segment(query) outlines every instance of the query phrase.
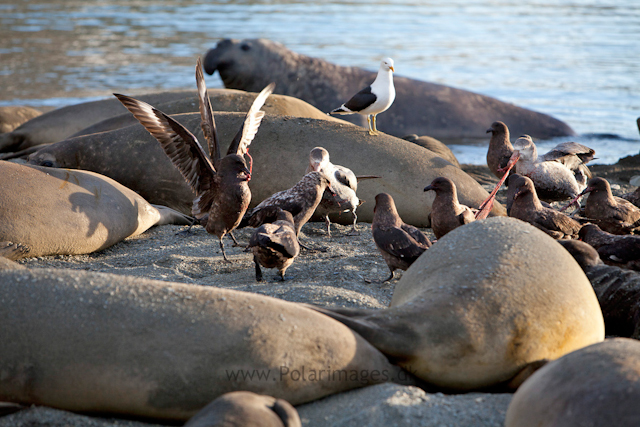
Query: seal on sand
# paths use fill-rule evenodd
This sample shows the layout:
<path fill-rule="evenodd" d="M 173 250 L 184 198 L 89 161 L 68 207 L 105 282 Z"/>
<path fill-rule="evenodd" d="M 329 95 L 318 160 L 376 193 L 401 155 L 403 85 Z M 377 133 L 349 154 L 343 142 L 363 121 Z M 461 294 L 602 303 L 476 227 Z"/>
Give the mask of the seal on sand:
<path fill-rule="evenodd" d="M 537 365 L 546 359 L 554 359 L 577 349 L 604 339 L 604 325 L 600 308 L 590 283 L 570 254 L 547 235 L 528 224 L 512 218 L 499 217 L 474 222 L 453 230 L 441 239 L 412 264 L 397 284 L 390 307 L 382 310 L 352 309 L 318 309 L 353 329 L 395 362 L 426 382 L 442 388 L 462 391 L 478 389 L 508 382 L 531 364 Z"/>
<path fill-rule="evenodd" d="M 450 162 L 455 166 L 461 168 L 460 164 L 451 149 L 446 145 L 440 141 L 436 139 L 429 136 L 419 136 L 415 134 L 412 134 L 401 137 L 403 139 L 421 146 L 431 151 L 437 155 Z"/>
<path fill-rule="evenodd" d="M 615 338 L 589 346 L 566 355 L 561 358 L 546 365 L 526 380 L 514 395 L 506 414 L 505 427 L 561 426 L 566 427 L 601 426 L 634 427 L 640 423 L 640 407 L 637 403 L 640 399 L 640 341 L 622 338 Z"/>
<path fill-rule="evenodd" d="M 77 132 L 91 125 L 111 117 L 126 113 L 126 109 L 115 99 L 106 99 L 97 101 L 82 103 L 56 109 L 29 120 L 11 132 L 0 135 L 0 152 L 19 151 L 38 145 L 54 143 L 65 139 Z M 154 94 L 142 95 L 137 97 L 146 102 L 157 104 L 171 100 L 181 99 L 189 96 L 193 96 L 193 92 L 166 92 Z"/>
<path fill-rule="evenodd" d="M 380 131 L 400 137 L 409 134 L 428 135 L 447 142 L 467 138 L 480 139 L 484 137 L 487 124 L 499 119 L 507 123 L 516 135 L 527 133 L 537 138 L 545 138 L 576 134 L 568 125 L 552 117 L 503 102 L 491 97 L 447 86 L 395 76 L 394 81 L 396 96 L 394 103 L 385 113 L 385 119 L 380 126 Z M 354 67 L 345 67 L 294 52 L 279 43 L 264 39 L 251 39 L 241 40 L 225 39 L 218 42 L 215 48 L 209 50 L 203 61 L 206 73 L 213 74 L 217 69 L 226 88 L 258 91 L 271 81 L 276 82 L 279 93 L 299 98 L 313 105 L 322 111 L 330 111 L 374 80 L 377 73 Z M 343 116 L 354 124 L 367 126 L 362 116 Z M 322 141 L 323 145 L 332 153 L 331 149 Z"/>
<path fill-rule="evenodd" d="M 133 191 L 108 178 L 92 172 L 20 165 L 0 160 L 0 174 L 3 182 L 0 186 L 0 198 L 3 202 L 0 208 L 0 241 L 10 241 L 26 246 L 30 250 L 23 255 L 31 257 L 59 254 L 84 254 L 104 249 L 128 237 L 138 235 L 154 225 L 173 223 L 190 224 L 190 218 L 166 207 L 151 205 Z"/>
<path fill-rule="evenodd" d="M 308 163 L 308 153 L 321 141 L 333 158 L 340 159 L 340 164 L 347 165 L 357 175 L 376 175 L 382 178 L 359 182 L 358 197 L 371 202 L 380 191 L 392 193 L 399 213 L 405 222 L 420 227 L 428 225 L 427 216 L 431 209 L 430 202 L 416 204 L 416 197 L 423 194 L 424 185 L 439 176 L 446 176 L 456 183 L 460 202 L 468 206 L 477 206 L 489 195 L 477 182 L 461 170 L 428 150 L 384 133 L 375 138 L 375 144 L 371 142 L 371 137 L 359 128 L 342 122 L 278 116 L 265 114 L 251 148 L 254 164 L 250 186 L 252 198 L 256 204 L 277 192 L 295 185 L 304 172 Z M 79 137 L 44 147 L 30 157 L 30 162 L 48 161 L 58 166 L 91 170 L 107 176 L 134 190 L 152 203 L 166 205 L 189 215 L 194 194 L 153 137 L 139 124 L 122 129 Z M 231 141 L 244 119 L 244 114 L 217 112 L 216 125 L 221 141 Z M 201 118 L 198 112 L 173 116 L 202 142 Z M 373 203 L 365 203 L 358 208 L 358 220 L 371 223 L 373 216 Z M 343 215 L 331 220 L 344 224 L 352 224 L 351 216 Z M 504 207 L 495 204 L 492 214 L 505 215 Z M 140 157 L 146 160 L 142 166 L 139 161 Z"/>
<path fill-rule="evenodd" d="M 106 413 L 183 422 L 223 393 L 242 390 L 265 394 L 288 401 L 294 405 L 315 400 L 331 394 L 396 378 L 400 373 L 382 354 L 345 326 L 298 304 L 252 293 L 109 274 L 57 269 L 0 271 L 0 343 L 0 372 L 4 373 L 0 386 L 0 400 L 42 405 L 78 412 Z"/>
<path fill-rule="evenodd" d="M 29 120 L 34 118 L 42 114 L 42 112 L 33 108 L 25 106 L 7 106 L 3 107 L 0 107 L 0 133 L 8 133 Z"/>
<path fill-rule="evenodd" d="M 295 408 L 285 400 L 244 391 L 239 391 L 226 394 L 216 399 L 204 408 L 186 423 L 184 427 L 232 427 L 236 426 L 251 427 L 301 427 L 301 420 Z"/>

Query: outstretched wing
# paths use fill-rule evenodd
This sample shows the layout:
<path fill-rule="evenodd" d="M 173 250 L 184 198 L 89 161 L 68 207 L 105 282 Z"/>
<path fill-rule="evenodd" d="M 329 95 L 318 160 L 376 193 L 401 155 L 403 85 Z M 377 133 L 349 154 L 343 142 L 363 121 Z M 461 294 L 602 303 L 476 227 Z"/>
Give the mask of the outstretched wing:
<path fill-rule="evenodd" d="M 146 103 L 121 94 L 114 94 L 134 116 L 147 130 L 152 136 L 156 138 L 169 158 L 198 196 L 211 188 L 216 171 L 201 145 L 192 133 L 179 123 L 170 117 Z"/>
<path fill-rule="evenodd" d="M 211 105 L 202 71 L 201 58 L 198 57 L 196 68 L 196 81 L 198 90 L 199 106 L 201 117 L 201 126 L 205 140 L 206 140 L 209 148 L 210 157 L 217 168 L 221 156 L 216 127 Z"/>
<path fill-rule="evenodd" d="M 268 97 L 273 91 L 275 87 L 275 83 L 271 83 L 261 91 L 254 101 L 248 112 L 242 125 L 228 149 L 227 155 L 232 154 L 237 154 L 241 156 L 247 153 L 248 148 L 255 136 L 265 113 L 260 110 Z"/>

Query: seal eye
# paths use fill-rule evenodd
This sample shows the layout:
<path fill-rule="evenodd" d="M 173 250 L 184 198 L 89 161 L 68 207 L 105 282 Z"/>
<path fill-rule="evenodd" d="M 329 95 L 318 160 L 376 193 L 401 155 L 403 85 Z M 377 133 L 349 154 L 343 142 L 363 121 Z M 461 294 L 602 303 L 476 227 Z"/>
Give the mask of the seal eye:
<path fill-rule="evenodd" d="M 250 50 L 251 47 L 247 44 L 243 44 L 242 43 L 241 48 L 243 51 L 247 51 Z"/>
<path fill-rule="evenodd" d="M 41 162 L 41 166 L 48 167 L 53 167 L 53 162 L 48 160 Z"/>

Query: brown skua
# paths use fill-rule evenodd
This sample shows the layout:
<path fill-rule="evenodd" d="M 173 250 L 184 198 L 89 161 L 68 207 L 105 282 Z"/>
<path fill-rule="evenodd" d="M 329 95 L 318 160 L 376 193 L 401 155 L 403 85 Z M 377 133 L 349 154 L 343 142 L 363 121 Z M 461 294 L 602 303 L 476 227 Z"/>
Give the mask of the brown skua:
<path fill-rule="evenodd" d="M 192 208 L 193 215 L 202 224 L 208 232 L 217 236 L 224 259 L 228 261 L 222 238 L 238 226 L 250 203 L 251 195 L 248 183 L 251 177 L 251 167 L 247 168 L 244 158 L 265 114 L 260 109 L 274 88 L 273 84 L 268 85 L 256 98 L 239 130 L 228 149 L 226 156 L 221 158 L 216 128 L 202 73 L 200 58 L 196 66 L 196 76 L 203 134 L 209 145 L 209 157 L 194 135 L 172 118 L 145 103 L 123 95 L 114 94 L 158 141 L 174 165 L 181 173 L 196 195 Z"/>
<path fill-rule="evenodd" d="M 453 181 L 445 177 L 438 177 L 431 182 L 431 184 L 424 188 L 424 191 L 434 191 L 435 195 L 430 216 L 430 224 L 437 240 L 450 231 L 458 227 L 469 223 L 475 221 L 475 212 L 470 207 L 460 204 L 458 200 L 456 187 Z"/>
<path fill-rule="evenodd" d="M 589 180 L 588 185 L 580 195 L 589 194 L 585 206 L 585 216 L 590 220 L 599 225 L 602 230 L 615 234 L 627 234 L 635 232 L 637 227 L 640 226 L 640 209 L 627 200 L 613 196 L 609 182 L 605 178 L 597 177 Z"/>
<path fill-rule="evenodd" d="M 509 216 L 522 220 L 531 224 L 556 239 L 576 238 L 581 227 L 580 223 L 560 212 L 542 205 L 536 193 L 536 190 L 532 180 L 527 177 L 520 177 L 520 178 L 510 181 L 515 190 L 514 198 L 511 207 Z"/>
<path fill-rule="evenodd" d="M 266 223 L 257 228 L 250 239 L 248 247 L 253 254 L 254 258 L 256 277 L 256 281 L 262 281 L 262 274 L 260 264 L 266 268 L 277 268 L 283 282 L 285 279 L 285 272 L 299 254 L 300 248 L 295 230 L 295 226 L 293 217 L 290 212 L 277 208 L 276 221 L 272 223 Z"/>
<path fill-rule="evenodd" d="M 595 248 L 603 262 L 606 264 L 634 270 L 640 270 L 640 236 L 628 235 L 616 235 L 602 230 L 595 224 L 585 224 L 581 229 L 579 233 L 580 239 Z"/>
<path fill-rule="evenodd" d="M 375 198 L 374 216 L 372 223 L 372 233 L 374 241 L 392 273 L 384 282 L 392 280 L 396 269 L 405 270 L 425 251 L 432 245 L 429 239 L 417 228 L 403 222 L 397 212 L 393 198 L 388 193 L 380 193 Z"/>

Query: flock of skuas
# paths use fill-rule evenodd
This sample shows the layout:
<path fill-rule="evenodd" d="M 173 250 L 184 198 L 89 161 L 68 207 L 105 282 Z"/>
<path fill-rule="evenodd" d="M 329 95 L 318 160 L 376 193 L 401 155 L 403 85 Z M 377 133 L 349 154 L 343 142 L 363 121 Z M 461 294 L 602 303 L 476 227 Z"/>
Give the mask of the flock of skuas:
<path fill-rule="evenodd" d="M 324 218 L 330 236 L 329 213 L 350 211 L 353 216 L 352 232 L 356 233 L 356 210 L 360 203 L 356 193 L 358 179 L 377 178 L 373 176 L 358 177 L 347 167 L 332 164 L 327 150 L 318 146 L 310 152 L 306 175 L 293 187 L 275 194 L 248 211 L 251 195 L 249 185 L 253 161 L 249 153 L 250 144 L 257 132 L 264 114 L 260 109 L 275 87 L 271 82 L 255 99 L 225 157 L 221 157 L 215 122 L 202 72 L 201 60 L 197 59 L 196 74 L 202 128 L 209 150 L 208 154 L 193 134 L 172 118 L 146 103 L 121 94 L 114 94 L 146 129 L 154 136 L 196 194 L 192 211 L 195 221 L 219 238 L 224 260 L 228 261 L 222 239 L 228 234 L 237 242 L 231 231 L 248 225 L 256 228 L 247 247 L 253 254 L 257 280 L 262 281 L 261 267 L 278 269 L 281 278 L 304 246 L 298 239 L 301 228 L 316 211 Z M 507 212 L 509 216 L 528 222 L 556 239 L 581 239 L 596 248 L 607 263 L 640 268 L 639 258 L 640 237 L 616 235 L 633 233 L 640 224 L 640 209 L 627 200 L 613 196 L 608 182 L 602 178 L 593 178 L 586 164 L 594 158 L 595 150 L 574 142 L 560 143 L 546 154 L 538 156 L 536 147 L 530 136 L 524 135 L 511 144 L 508 126 L 498 120 L 486 131 L 491 134 L 486 164 L 500 180 L 487 200 L 477 209 L 459 204 L 455 183 L 447 177 L 437 177 L 423 190 L 436 192 L 429 221 L 437 240 L 457 227 L 488 216 L 498 189 L 508 179 Z M 403 222 L 398 213 L 392 195 L 381 193 L 376 196 L 372 229 L 372 236 L 391 273 L 385 281 L 393 280 L 396 269 L 405 270 L 433 243 L 419 229 Z M 394 101 L 393 59 L 382 60 L 376 80 L 330 114 L 362 114 L 367 116 L 370 135 L 377 135 L 376 115 L 387 110 Z M 589 193 L 583 217 L 573 218 L 561 212 Z M 568 200 L 572 201 L 559 212 L 547 202 Z M 251 160 L 248 167 L 244 155 Z"/>

